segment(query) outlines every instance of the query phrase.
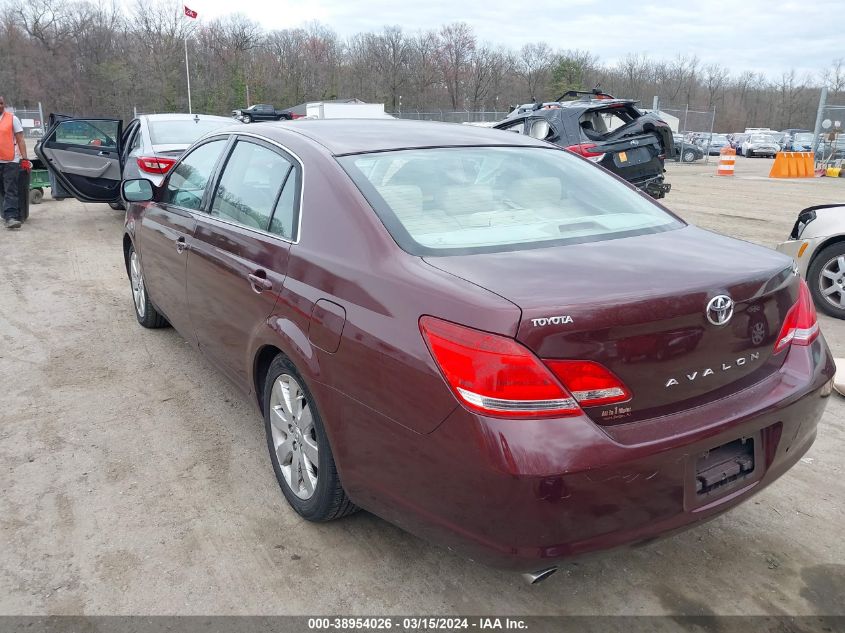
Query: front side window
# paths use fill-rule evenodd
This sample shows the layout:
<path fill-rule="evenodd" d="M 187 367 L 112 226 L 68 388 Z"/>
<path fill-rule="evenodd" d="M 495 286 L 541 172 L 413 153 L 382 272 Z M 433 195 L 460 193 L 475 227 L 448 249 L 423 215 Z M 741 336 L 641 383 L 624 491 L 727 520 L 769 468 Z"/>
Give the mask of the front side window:
<path fill-rule="evenodd" d="M 60 123 L 57 127 L 55 133 L 55 142 L 60 144 L 113 149 L 117 147 L 117 142 L 119 127 L 119 121 L 101 120 L 68 120 Z"/>
<path fill-rule="evenodd" d="M 196 148 L 187 155 L 172 172 L 167 184 L 165 195 L 165 202 L 188 209 L 196 210 L 200 208 L 206 188 L 228 139 L 220 139 L 205 143 Z"/>
<path fill-rule="evenodd" d="M 293 166 L 288 159 L 275 151 L 252 142 L 240 140 L 235 146 L 227 161 L 212 202 L 211 214 L 251 228 L 267 230 L 281 191 Z"/>
<path fill-rule="evenodd" d="M 526 147 L 463 147 L 409 150 L 344 156 L 337 159 L 367 199 L 400 247 L 415 255 L 505 251 L 559 244 L 594 241 L 680 228 L 684 224 L 652 202 L 596 167 L 562 150 Z"/>

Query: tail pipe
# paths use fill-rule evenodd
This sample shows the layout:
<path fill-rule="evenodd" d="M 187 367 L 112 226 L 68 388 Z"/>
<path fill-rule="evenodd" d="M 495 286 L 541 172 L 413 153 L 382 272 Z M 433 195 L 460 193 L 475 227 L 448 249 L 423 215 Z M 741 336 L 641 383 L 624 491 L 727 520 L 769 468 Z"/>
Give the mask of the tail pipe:
<path fill-rule="evenodd" d="M 558 570 L 557 566 L 552 567 L 535 572 L 525 573 L 521 575 L 529 585 L 535 585 L 545 580 L 554 574 Z"/>

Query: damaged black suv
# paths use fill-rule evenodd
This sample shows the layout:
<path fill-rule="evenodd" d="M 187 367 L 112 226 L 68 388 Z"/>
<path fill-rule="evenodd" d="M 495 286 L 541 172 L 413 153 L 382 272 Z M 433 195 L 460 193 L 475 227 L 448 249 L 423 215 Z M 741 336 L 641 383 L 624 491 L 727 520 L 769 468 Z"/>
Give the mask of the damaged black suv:
<path fill-rule="evenodd" d="M 590 159 L 656 198 L 663 198 L 672 186 L 664 181 L 664 157 L 673 155 L 673 138 L 671 128 L 654 113 L 644 113 L 637 108 L 634 100 L 614 98 L 610 95 L 595 90 L 590 92 L 569 91 L 554 102 L 531 104 L 517 108 L 494 128 L 527 135 L 551 142 Z"/>

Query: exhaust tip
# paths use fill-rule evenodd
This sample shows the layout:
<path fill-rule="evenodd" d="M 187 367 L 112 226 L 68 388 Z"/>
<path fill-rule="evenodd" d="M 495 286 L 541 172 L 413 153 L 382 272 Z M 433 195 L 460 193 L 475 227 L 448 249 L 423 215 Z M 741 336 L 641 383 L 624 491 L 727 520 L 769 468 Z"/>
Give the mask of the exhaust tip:
<path fill-rule="evenodd" d="M 529 585 L 535 585 L 545 580 L 554 574 L 558 569 L 557 566 L 549 568 L 540 571 L 521 574 Z"/>

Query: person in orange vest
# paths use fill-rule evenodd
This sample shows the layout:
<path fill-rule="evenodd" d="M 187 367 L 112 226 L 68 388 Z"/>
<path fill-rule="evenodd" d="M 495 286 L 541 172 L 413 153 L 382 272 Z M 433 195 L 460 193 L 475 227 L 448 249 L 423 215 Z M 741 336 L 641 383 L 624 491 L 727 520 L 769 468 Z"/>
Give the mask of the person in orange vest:
<path fill-rule="evenodd" d="M 18 117 L 11 113 L 5 111 L 5 98 L 0 95 L 0 186 L 2 186 L 2 212 L 6 228 L 11 229 L 21 228 L 18 183 L 22 161 L 27 168 L 29 165 L 23 127 Z"/>

